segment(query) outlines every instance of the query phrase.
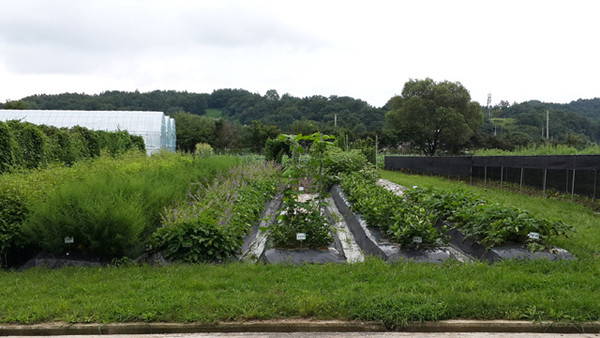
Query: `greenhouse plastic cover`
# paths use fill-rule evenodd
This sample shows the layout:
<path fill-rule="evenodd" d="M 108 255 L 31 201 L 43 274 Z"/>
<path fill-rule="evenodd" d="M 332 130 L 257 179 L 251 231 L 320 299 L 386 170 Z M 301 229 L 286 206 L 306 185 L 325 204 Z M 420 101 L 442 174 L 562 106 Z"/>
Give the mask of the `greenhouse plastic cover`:
<path fill-rule="evenodd" d="M 173 118 L 165 116 L 163 112 L 149 111 L 101 111 L 69 110 L 0 110 L 0 121 L 18 120 L 35 124 L 53 126 L 60 128 L 71 128 L 75 126 L 80 126 L 93 130 L 116 131 L 126 131 L 133 135 L 141 136 L 144 140 L 147 154 L 151 154 L 163 148 L 174 152 L 176 147 L 175 122 Z"/>

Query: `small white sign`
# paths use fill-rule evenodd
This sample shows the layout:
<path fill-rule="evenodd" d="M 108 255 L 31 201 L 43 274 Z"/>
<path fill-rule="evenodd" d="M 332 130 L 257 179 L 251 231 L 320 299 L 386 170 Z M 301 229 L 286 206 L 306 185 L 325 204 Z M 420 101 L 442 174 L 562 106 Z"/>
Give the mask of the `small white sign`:
<path fill-rule="evenodd" d="M 413 185 L 413 189 L 417 189 L 419 187 L 415 185 L 414 187 Z"/>
<path fill-rule="evenodd" d="M 74 243 L 74 237 L 65 237 L 64 239 L 64 243 L 66 244 L 70 244 Z"/>
<path fill-rule="evenodd" d="M 182 247 L 186 248 L 190 248 L 192 245 L 192 243 L 190 242 L 184 242 L 183 244 L 182 242 Z"/>
<path fill-rule="evenodd" d="M 296 239 L 300 241 L 306 240 L 306 234 L 304 233 L 297 233 L 296 235 Z"/>
<path fill-rule="evenodd" d="M 299 189 L 299 191 L 304 191 L 304 187 L 301 186 L 297 189 Z"/>
<path fill-rule="evenodd" d="M 533 239 L 538 239 L 540 238 L 540 234 L 536 232 L 531 232 L 528 234 L 528 238 Z"/>
<path fill-rule="evenodd" d="M 413 243 L 417 243 L 418 244 L 422 243 L 422 237 L 415 236 L 414 238 L 413 236 Z"/>

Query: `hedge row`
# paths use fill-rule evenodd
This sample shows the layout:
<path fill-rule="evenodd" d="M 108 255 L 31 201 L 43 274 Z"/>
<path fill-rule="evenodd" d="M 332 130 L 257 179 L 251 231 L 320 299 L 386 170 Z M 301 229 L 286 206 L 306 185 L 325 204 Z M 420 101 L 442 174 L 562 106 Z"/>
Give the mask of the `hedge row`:
<path fill-rule="evenodd" d="M 12 169 L 32 169 L 45 166 L 50 163 L 61 163 L 70 165 L 79 160 L 98 157 L 103 150 L 112 155 L 123 153 L 131 149 L 138 149 L 142 151 L 146 148 L 142 137 L 131 135 L 124 131 L 111 132 L 90 130 L 86 128 L 77 126 L 69 129 L 43 125 L 37 125 L 30 123 L 14 120 L 6 122 L 0 121 L 0 173 L 8 172 Z"/>

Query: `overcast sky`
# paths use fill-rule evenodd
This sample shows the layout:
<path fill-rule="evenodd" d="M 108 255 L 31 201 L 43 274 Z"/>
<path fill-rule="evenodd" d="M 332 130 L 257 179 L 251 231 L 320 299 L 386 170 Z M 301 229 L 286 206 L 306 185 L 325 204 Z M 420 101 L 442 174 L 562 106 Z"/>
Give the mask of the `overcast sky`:
<path fill-rule="evenodd" d="M 94 94 L 108 90 L 149 91 L 157 89 L 209 93 L 218 88 L 241 88 L 262 94 L 270 89 L 300 97 L 315 95 L 349 96 L 362 99 L 377 107 L 384 105 L 392 96 L 400 94 L 405 81 L 429 77 L 437 81 L 459 81 L 470 91 L 472 99 L 485 105 L 490 92 L 493 105 L 500 101 L 519 102 L 535 99 L 543 101 L 566 103 L 576 99 L 600 97 L 600 1 L 550 1 L 512 0 L 492 1 L 432 0 L 408 1 L 248 0 L 244 1 L 122 0 L 0 0 L 0 101 L 15 100 L 29 95 L 71 92 Z"/>

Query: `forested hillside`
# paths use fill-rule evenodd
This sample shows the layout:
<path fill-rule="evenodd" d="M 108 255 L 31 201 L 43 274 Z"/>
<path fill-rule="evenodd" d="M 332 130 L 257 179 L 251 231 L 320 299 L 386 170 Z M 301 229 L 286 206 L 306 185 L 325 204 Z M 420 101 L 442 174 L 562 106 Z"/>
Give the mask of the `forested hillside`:
<path fill-rule="evenodd" d="M 491 113 L 485 108 L 486 123 L 484 127 L 484 134 L 497 136 L 497 140 L 512 145 L 523 146 L 538 142 L 546 136 L 546 115 L 548 111 L 549 121 L 549 135 L 551 140 L 575 146 L 582 146 L 587 143 L 600 141 L 600 98 L 580 99 L 567 104 L 547 103 L 534 100 L 512 105 L 505 101 L 491 108 Z"/>
<path fill-rule="evenodd" d="M 209 94 L 172 91 L 155 91 L 144 93 L 136 92 L 109 91 L 94 95 L 71 93 L 52 95 L 34 95 L 22 99 L 28 109 L 93 110 L 141 110 L 162 111 L 170 115 L 180 112 L 186 112 L 198 115 L 204 115 L 209 107 L 212 116 L 220 116 L 243 125 L 249 125 L 254 121 L 259 121 L 265 124 L 275 126 L 286 132 L 313 132 L 317 130 L 332 131 L 337 118 L 337 126 L 358 137 L 380 130 L 383 126 L 385 110 L 371 107 L 367 102 L 349 97 L 332 96 L 328 98 L 323 96 L 315 96 L 300 98 L 285 94 L 281 96 L 273 89 L 262 95 L 241 89 L 218 89 Z"/>

